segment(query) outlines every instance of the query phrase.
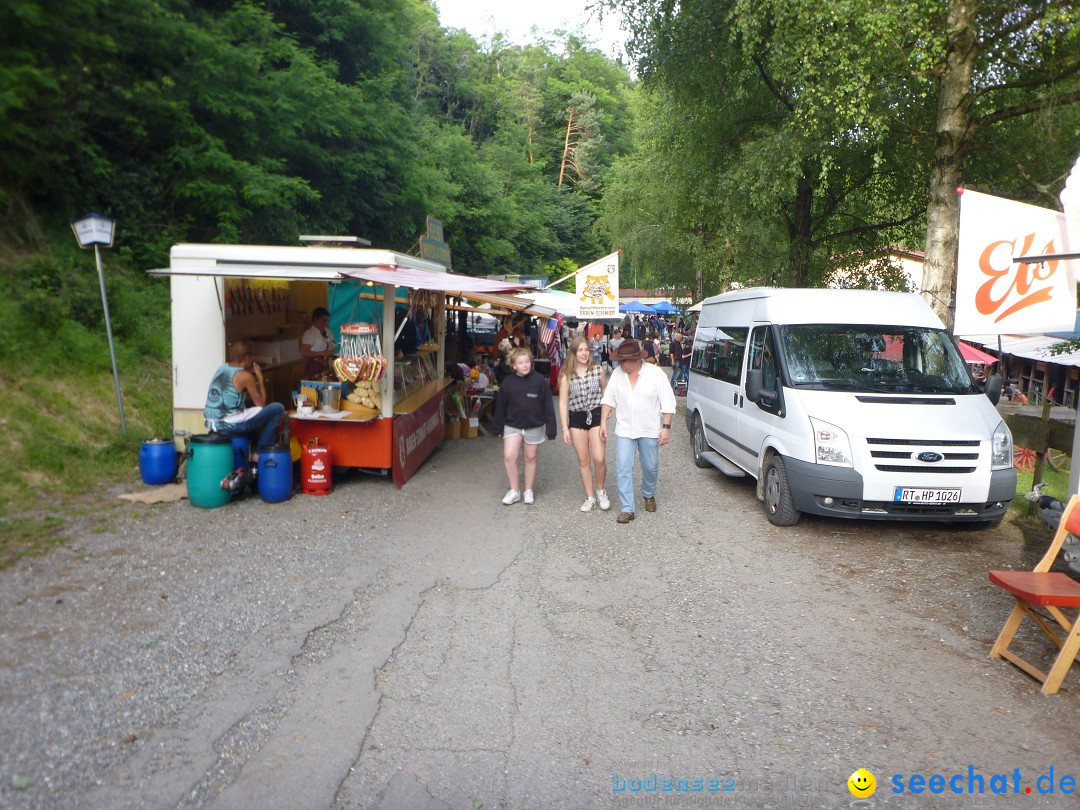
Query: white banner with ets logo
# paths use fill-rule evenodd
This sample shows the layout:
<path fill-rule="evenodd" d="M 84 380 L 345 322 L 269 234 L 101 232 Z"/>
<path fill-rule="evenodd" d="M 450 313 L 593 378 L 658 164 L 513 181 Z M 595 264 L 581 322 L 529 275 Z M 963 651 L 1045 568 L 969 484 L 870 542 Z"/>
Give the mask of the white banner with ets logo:
<path fill-rule="evenodd" d="M 964 189 L 961 198 L 954 334 L 1038 334 L 1074 330 L 1076 311 L 1076 292 L 1072 261 L 1057 259 L 1014 262 L 1016 258 L 1031 256 L 1050 256 L 1070 252 L 1064 215 L 1058 212 Z"/>

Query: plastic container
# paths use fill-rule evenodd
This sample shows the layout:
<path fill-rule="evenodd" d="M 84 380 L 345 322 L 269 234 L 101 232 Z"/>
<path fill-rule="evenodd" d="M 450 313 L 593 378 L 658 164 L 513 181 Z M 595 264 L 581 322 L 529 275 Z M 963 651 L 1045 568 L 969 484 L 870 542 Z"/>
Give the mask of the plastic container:
<path fill-rule="evenodd" d="M 326 495 L 331 491 L 332 467 L 330 448 L 325 445 L 319 444 L 318 439 L 314 439 L 302 448 L 301 459 L 301 492 L 310 495 Z"/>
<path fill-rule="evenodd" d="M 139 455 L 139 464 L 140 472 L 143 482 L 149 485 L 162 485 L 172 482 L 176 478 L 178 467 L 177 453 L 172 441 L 164 439 L 152 439 L 143 443 Z"/>
<path fill-rule="evenodd" d="M 232 443 L 227 435 L 212 433 L 208 434 L 192 436 L 187 454 L 187 488 L 189 500 L 193 506 L 204 508 L 214 508 L 222 506 L 229 502 L 231 496 L 230 492 L 221 488 L 221 483 L 233 469 L 234 457 Z"/>
<path fill-rule="evenodd" d="M 257 487 L 262 500 L 269 503 L 281 502 L 290 498 L 292 493 L 292 462 L 289 446 L 285 444 L 265 445 L 259 449 Z"/>
<path fill-rule="evenodd" d="M 250 441 L 247 436 L 239 435 L 235 435 L 231 437 L 231 441 L 234 457 L 233 470 L 241 468 L 247 469 L 249 463 L 250 453 Z"/>

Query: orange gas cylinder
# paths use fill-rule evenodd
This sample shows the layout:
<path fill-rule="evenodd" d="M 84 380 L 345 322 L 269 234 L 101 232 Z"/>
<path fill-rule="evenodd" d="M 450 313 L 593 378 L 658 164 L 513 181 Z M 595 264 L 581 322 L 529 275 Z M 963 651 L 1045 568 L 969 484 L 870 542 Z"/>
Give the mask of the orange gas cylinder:
<path fill-rule="evenodd" d="M 331 487 L 332 464 L 329 446 L 320 444 L 316 437 L 303 447 L 301 457 L 301 493 L 312 495 L 324 495 L 329 494 Z"/>

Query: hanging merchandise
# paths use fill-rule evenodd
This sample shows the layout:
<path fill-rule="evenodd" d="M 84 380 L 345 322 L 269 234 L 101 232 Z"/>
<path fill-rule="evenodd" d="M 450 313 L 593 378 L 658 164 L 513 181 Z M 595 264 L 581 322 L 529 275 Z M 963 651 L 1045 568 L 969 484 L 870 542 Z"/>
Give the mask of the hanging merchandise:
<path fill-rule="evenodd" d="M 421 290 L 412 290 L 409 294 L 409 311 L 408 316 L 415 327 L 417 335 L 417 341 L 420 346 L 426 348 L 432 348 L 437 345 L 435 334 L 435 309 L 441 305 L 437 291 Z"/>
<path fill-rule="evenodd" d="M 333 361 L 333 368 L 339 379 L 344 382 L 374 381 L 381 379 L 389 362 L 382 352 L 378 326 L 374 324 L 354 323 L 341 326 L 341 335 L 340 356 Z"/>

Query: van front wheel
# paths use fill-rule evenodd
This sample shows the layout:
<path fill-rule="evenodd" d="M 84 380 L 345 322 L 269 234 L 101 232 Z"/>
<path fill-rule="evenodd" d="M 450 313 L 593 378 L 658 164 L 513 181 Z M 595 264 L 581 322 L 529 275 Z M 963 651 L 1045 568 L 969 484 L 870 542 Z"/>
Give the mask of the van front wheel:
<path fill-rule="evenodd" d="M 703 426 L 700 415 L 701 414 L 695 413 L 694 417 L 691 437 L 694 462 L 697 467 L 702 468 L 708 468 L 712 466 L 703 456 L 704 452 L 710 449 L 706 442 Z"/>
<path fill-rule="evenodd" d="M 773 455 L 766 467 L 764 487 L 764 501 L 766 514 L 770 522 L 779 526 L 793 526 L 799 521 L 801 514 L 795 509 L 788 484 L 785 466 L 782 459 L 779 455 Z"/>

